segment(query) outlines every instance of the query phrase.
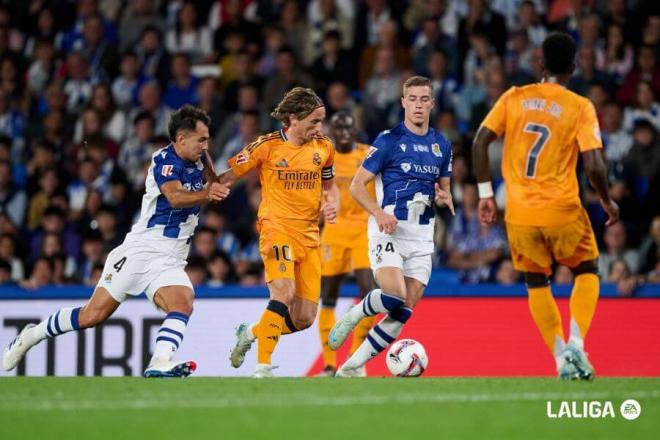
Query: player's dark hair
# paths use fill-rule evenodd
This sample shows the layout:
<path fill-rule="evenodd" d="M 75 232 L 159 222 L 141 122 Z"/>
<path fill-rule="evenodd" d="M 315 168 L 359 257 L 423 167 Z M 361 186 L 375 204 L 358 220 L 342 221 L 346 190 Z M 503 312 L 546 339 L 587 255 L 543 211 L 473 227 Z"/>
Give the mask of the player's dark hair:
<path fill-rule="evenodd" d="M 290 116 L 296 117 L 296 119 L 301 120 L 307 117 L 316 109 L 324 106 L 323 102 L 311 88 L 295 87 L 285 94 L 283 99 L 271 113 L 271 116 L 280 122 L 287 128 L 290 124 Z"/>
<path fill-rule="evenodd" d="M 403 83 L 402 90 L 402 96 L 406 95 L 407 91 L 410 87 L 423 86 L 427 86 L 430 90 L 432 96 L 433 94 L 433 86 L 431 81 L 429 78 L 422 76 L 412 76 Z"/>
<path fill-rule="evenodd" d="M 186 104 L 172 114 L 168 126 L 168 133 L 170 141 L 174 142 L 179 131 L 194 131 L 198 121 L 209 127 L 211 122 L 210 118 L 206 112 L 192 105 Z"/>
<path fill-rule="evenodd" d="M 553 32 L 543 42 L 542 47 L 545 70 L 552 74 L 561 75 L 571 73 L 574 64 L 576 53 L 576 47 L 575 42 L 571 36 L 565 33 L 559 32 Z"/>

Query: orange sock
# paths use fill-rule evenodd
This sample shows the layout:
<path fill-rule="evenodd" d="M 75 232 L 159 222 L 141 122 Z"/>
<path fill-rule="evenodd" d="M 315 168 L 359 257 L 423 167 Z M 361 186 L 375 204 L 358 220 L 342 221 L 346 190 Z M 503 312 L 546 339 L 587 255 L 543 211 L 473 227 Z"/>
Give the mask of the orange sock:
<path fill-rule="evenodd" d="M 319 311 L 318 324 L 319 332 L 322 348 L 324 362 L 324 366 L 336 369 L 337 365 L 336 358 L 336 352 L 328 347 L 328 337 L 331 330 L 335 323 L 335 307 L 321 306 Z"/>
<path fill-rule="evenodd" d="M 598 276 L 592 273 L 584 273 L 575 277 L 574 286 L 571 293 L 569 304 L 571 318 L 570 329 L 570 340 L 577 344 L 582 348 L 584 339 L 592 321 L 599 295 L 599 289 L 600 285 Z"/>
<path fill-rule="evenodd" d="M 271 357 L 282 333 L 284 322 L 284 317 L 287 313 L 288 309 L 286 305 L 276 300 L 270 300 L 266 309 L 262 315 L 257 327 L 257 331 L 253 333 L 257 336 L 257 362 L 263 364 L 271 364 Z"/>
<path fill-rule="evenodd" d="M 561 320 L 561 316 L 556 303 L 549 286 L 528 288 L 530 312 L 546 344 L 553 355 L 558 355 L 564 344 L 564 337 Z"/>
<path fill-rule="evenodd" d="M 359 347 L 366 338 L 368 333 L 371 329 L 377 316 L 367 316 L 360 321 L 354 330 L 352 342 L 349 352 L 351 356 Z"/>

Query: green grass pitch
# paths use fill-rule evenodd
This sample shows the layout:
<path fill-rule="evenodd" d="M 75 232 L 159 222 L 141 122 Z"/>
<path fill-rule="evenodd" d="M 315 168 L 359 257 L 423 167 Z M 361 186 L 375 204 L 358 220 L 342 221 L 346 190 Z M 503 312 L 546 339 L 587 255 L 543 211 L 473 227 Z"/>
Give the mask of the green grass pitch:
<path fill-rule="evenodd" d="M 545 439 L 644 439 L 657 438 L 660 427 L 660 378 L 598 378 L 593 383 L 559 381 L 551 378 L 493 378 L 341 379 L 285 378 L 259 380 L 243 378 L 196 378 L 169 380 L 130 378 L 90 378 L 0 378 L 0 439 L 203 439 L 311 439 L 492 439 L 496 438 Z M 556 412 L 561 400 L 612 402 L 617 417 L 601 419 L 549 419 L 546 414 L 547 400 L 552 401 Z M 618 407 L 627 398 L 638 399 L 642 408 L 640 417 L 632 421 L 623 419 Z"/>

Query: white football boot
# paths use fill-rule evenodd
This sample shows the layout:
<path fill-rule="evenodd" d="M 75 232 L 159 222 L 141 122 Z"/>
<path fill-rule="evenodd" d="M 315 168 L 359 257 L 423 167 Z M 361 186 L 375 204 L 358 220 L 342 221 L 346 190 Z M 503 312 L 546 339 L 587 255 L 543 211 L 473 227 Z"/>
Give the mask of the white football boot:
<path fill-rule="evenodd" d="M 275 378 L 273 371 L 278 366 L 273 366 L 269 364 L 258 363 L 255 368 L 252 378 Z"/>
<path fill-rule="evenodd" d="M 360 321 L 362 317 L 356 320 L 353 319 L 350 310 L 340 318 L 335 324 L 331 330 L 328 337 L 328 345 L 333 350 L 337 350 L 344 343 L 348 336 Z"/>
<path fill-rule="evenodd" d="M 595 377 L 595 371 L 593 366 L 588 359 L 587 354 L 580 347 L 570 342 L 566 346 L 566 347 L 562 355 L 566 361 L 574 366 L 578 373 L 578 378 L 582 380 L 587 380 L 592 381 Z"/>
<path fill-rule="evenodd" d="M 2 366 L 5 371 L 11 371 L 18 365 L 30 348 L 36 344 L 26 341 L 26 332 L 37 325 L 30 323 L 32 324 L 27 324 L 5 350 L 3 355 Z"/>
<path fill-rule="evenodd" d="M 187 361 L 183 362 L 162 360 L 152 359 L 152 360 L 144 373 L 144 378 L 160 378 L 187 377 L 195 371 L 197 367 L 196 363 L 193 361 Z"/>
<path fill-rule="evenodd" d="M 335 377 L 367 377 L 366 366 L 364 365 L 356 367 L 349 367 L 345 364 L 336 372 Z"/>
<path fill-rule="evenodd" d="M 249 333 L 251 324 L 241 323 L 236 330 L 236 343 L 230 354 L 230 362 L 232 367 L 239 368 L 244 361 L 246 353 L 249 351 L 255 339 L 250 337 Z"/>

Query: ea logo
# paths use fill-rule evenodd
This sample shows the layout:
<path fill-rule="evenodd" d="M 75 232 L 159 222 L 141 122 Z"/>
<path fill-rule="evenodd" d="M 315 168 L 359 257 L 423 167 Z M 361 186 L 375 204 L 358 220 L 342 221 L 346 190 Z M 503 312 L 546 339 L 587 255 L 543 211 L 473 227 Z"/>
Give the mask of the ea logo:
<path fill-rule="evenodd" d="M 621 405 L 620 410 L 622 417 L 628 420 L 635 420 L 640 416 L 641 412 L 641 406 L 637 400 L 631 399 L 626 399 Z"/>

